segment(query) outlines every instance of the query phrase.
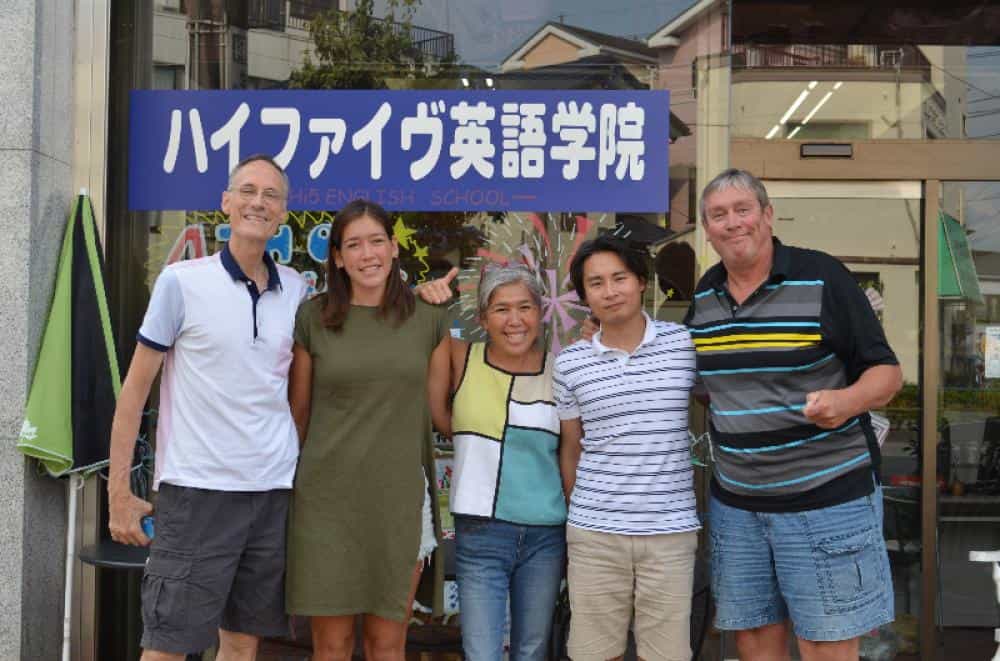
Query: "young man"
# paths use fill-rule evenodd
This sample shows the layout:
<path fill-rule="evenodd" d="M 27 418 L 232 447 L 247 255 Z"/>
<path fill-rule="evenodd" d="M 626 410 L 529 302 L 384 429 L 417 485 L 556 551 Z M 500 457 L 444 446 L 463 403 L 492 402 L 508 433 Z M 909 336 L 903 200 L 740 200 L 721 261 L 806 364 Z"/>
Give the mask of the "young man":
<path fill-rule="evenodd" d="M 138 343 L 119 399 L 112 430 L 109 485 L 110 531 L 115 541 L 146 546 L 150 541 L 140 529 L 140 517 L 153 512 L 150 504 L 130 493 L 130 466 L 142 410 L 154 379 L 163 364 L 154 487 L 159 492 L 155 521 L 155 534 L 142 585 L 143 661 L 183 660 L 187 653 L 199 652 L 219 641 L 219 661 L 249 661 L 255 657 L 259 636 L 285 634 L 289 628 L 284 606 L 285 530 L 288 503 L 298 452 L 298 439 L 286 397 L 295 311 L 307 292 L 306 282 L 294 270 L 275 264 L 264 248 L 286 216 L 287 177 L 270 157 L 257 155 L 245 159 L 234 168 L 220 206 L 230 219 L 231 238 L 221 253 L 168 266 L 158 278 L 138 338 Z"/>
<path fill-rule="evenodd" d="M 575 661 L 603 661 L 624 655 L 632 611 L 638 655 L 646 661 L 690 658 L 689 623 L 694 561 L 699 523 L 695 510 L 688 436 L 688 397 L 694 380 L 695 356 L 690 334 L 681 325 L 651 320 L 641 308 L 648 275 L 647 256 L 616 238 L 605 236 L 582 244 L 569 269 L 574 287 L 602 326 L 590 341 L 577 341 L 557 357 L 553 380 L 562 430 L 560 460 L 565 494 L 569 503 L 567 538 L 569 563 L 568 578 L 572 614 L 569 651 Z"/>
<path fill-rule="evenodd" d="M 858 659 L 858 635 L 893 620 L 893 595 L 888 561 L 882 535 L 881 493 L 875 477 L 879 453 L 868 411 L 888 403 L 901 386 L 901 370 L 866 296 L 843 264 L 825 253 L 786 246 L 772 236 L 773 210 L 762 182 L 743 170 L 726 170 L 707 185 L 702 196 L 702 222 L 708 239 L 723 260 L 702 276 L 686 319 L 697 348 L 699 374 L 710 399 L 710 426 L 715 460 L 709 509 L 717 628 L 734 630 L 742 661 L 788 659 L 789 619 L 804 661 Z"/>

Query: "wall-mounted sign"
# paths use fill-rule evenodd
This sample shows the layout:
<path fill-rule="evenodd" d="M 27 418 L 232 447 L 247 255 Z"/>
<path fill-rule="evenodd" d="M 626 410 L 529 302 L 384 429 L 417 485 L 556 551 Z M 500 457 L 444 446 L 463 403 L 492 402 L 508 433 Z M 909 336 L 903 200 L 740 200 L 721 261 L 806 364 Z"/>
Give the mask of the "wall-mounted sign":
<path fill-rule="evenodd" d="M 287 91 L 136 91 L 130 94 L 129 208 L 133 210 L 184 210 L 217 208 L 231 168 L 242 158 L 254 153 L 270 154 L 287 170 L 291 183 L 288 208 L 302 210 L 336 210 L 355 197 L 371 199 L 391 210 L 434 211 L 575 210 L 621 212 L 664 212 L 668 207 L 669 94 L 665 91 Z"/>

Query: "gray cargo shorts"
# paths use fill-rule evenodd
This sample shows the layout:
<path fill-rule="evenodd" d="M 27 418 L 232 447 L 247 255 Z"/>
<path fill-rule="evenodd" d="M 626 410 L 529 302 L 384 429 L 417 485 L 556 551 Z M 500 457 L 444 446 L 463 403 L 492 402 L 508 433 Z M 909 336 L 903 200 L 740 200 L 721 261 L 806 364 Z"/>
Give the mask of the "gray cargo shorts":
<path fill-rule="evenodd" d="M 143 577 L 141 591 L 143 630 L 141 644 L 144 649 L 179 654 L 200 652 L 216 643 L 218 629 L 258 636 L 280 636 L 289 634 L 289 623 L 284 604 L 284 587 L 286 528 L 290 489 L 255 492 L 228 492 L 161 484 L 155 511 L 155 535 Z"/>

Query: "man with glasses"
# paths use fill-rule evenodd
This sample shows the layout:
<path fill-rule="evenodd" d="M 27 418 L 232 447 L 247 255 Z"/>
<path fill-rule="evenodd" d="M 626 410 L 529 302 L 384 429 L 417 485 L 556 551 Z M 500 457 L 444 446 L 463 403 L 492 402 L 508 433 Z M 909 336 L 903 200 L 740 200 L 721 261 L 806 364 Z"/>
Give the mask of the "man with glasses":
<path fill-rule="evenodd" d="M 888 560 L 882 536 L 881 494 L 877 476 L 879 450 L 868 410 L 886 405 L 902 385 L 901 369 L 868 300 L 848 270 L 838 260 L 822 252 L 786 246 L 773 237 L 773 210 L 763 184 L 747 171 L 727 170 L 707 184 L 700 203 L 703 228 L 722 261 L 703 274 L 685 320 L 696 347 L 699 378 L 708 396 L 714 465 L 709 511 L 716 627 L 734 631 L 741 660 L 788 660 L 789 621 L 803 659 L 858 659 L 858 636 L 893 620 L 893 594 Z"/>
<path fill-rule="evenodd" d="M 153 381 L 162 366 L 154 489 L 158 490 L 153 541 L 142 584 L 143 661 L 178 660 L 219 643 L 219 660 L 253 660 L 260 636 L 284 635 L 289 631 L 284 605 L 285 529 L 289 497 L 298 454 L 298 438 L 288 404 L 287 389 L 295 314 L 308 285 L 295 270 L 274 263 L 265 246 L 287 216 L 288 177 L 271 157 L 256 154 L 243 160 L 233 170 L 220 207 L 229 217 L 231 236 L 226 246 L 213 256 L 168 265 L 157 279 L 118 403 L 112 430 L 109 481 L 110 532 L 114 540 L 138 546 L 151 543 L 140 527 L 140 518 L 152 513 L 153 506 L 131 494 L 128 477 L 141 415 Z"/>

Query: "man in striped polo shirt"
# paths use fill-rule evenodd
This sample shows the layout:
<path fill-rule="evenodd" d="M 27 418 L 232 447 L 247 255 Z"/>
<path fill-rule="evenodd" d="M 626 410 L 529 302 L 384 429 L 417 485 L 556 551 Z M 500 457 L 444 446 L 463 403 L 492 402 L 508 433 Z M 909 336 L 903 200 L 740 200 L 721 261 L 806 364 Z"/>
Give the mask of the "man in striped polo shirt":
<path fill-rule="evenodd" d="M 623 656 L 630 622 L 633 615 L 638 656 L 647 661 L 690 658 L 689 625 L 694 559 L 700 525 L 695 509 L 688 436 L 688 400 L 695 376 L 695 356 L 691 338 L 684 326 L 650 319 L 642 310 L 642 295 L 648 279 L 647 255 L 616 238 L 604 236 L 582 244 L 569 268 L 575 290 L 602 325 L 592 339 L 575 342 L 555 359 L 554 390 L 561 423 L 560 465 L 569 508 L 567 533 L 569 590 L 572 615 L 568 652 L 575 661 L 602 661 Z"/>
<path fill-rule="evenodd" d="M 726 170 L 706 186 L 701 201 L 702 220 L 708 239 L 723 260 L 705 273 L 698 285 L 686 321 L 696 346 L 699 377 L 708 396 L 714 465 L 709 516 L 717 628 L 735 631 L 740 659 L 788 659 L 789 619 L 803 659 L 858 659 L 858 636 L 893 620 L 893 597 L 889 565 L 882 536 L 881 493 L 876 481 L 879 452 L 868 411 L 887 404 L 902 385 L 901 370 L 868 300 L 848 270 L 838 260 L 822 252 L 785 246 L 772 236 L 773 210 L 762 182 L 743 170 Z"/>

